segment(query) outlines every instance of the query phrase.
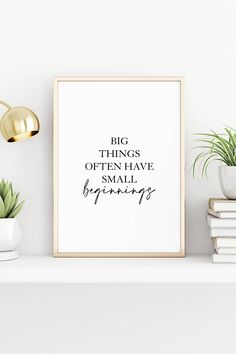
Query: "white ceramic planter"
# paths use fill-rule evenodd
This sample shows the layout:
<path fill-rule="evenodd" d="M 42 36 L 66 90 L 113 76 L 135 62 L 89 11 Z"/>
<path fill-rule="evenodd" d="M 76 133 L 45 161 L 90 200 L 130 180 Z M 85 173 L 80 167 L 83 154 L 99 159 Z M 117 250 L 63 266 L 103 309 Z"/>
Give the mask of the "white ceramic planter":
<path fill-rule="evenodd" d="M 22 237 L 21 234 L 17 221 L 15 218 L 0 218 L 0 251 L 13 251 L 20 241 Z"/>
<path fill-rule="evenodd" d="M 221 188 L 223 193 L 226 198 L 231 199 L 236 199 L 236 166 L 219 166 L 219 176 Z"/>

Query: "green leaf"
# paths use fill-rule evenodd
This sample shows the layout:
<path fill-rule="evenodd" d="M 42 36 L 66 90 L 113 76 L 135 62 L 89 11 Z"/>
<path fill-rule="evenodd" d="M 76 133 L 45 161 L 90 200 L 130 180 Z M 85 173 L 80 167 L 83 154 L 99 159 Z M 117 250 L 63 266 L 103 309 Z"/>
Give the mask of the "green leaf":
<path fill-rule="evenodd" d="M 10 183 L 10 188 L 11 194 L 13 197 L 13 190 L 12 183 Z"/>
<path fill-rule="evenodd" d="M 203 158 L 203 156 L 208 155 L 208 154 L 207 152 L 203 152 L 199 154 L 198 154 L 195 159 L 193 164 L 192 167 L 193 179 L 195 175 L 195 171 L 197 162 Z"/>
<path fill-rule="evenodd" d="M 219 155 L 224 161 L 226 165 L 230 165 L 230 160 L 229 162 L 228 156 L 222 148 L 221 145 L 219 145 L 216 143 L 215 142 L 212 148 L 212 153 L 215 153 Z"/>
<path fill-rule="evenodd" d="M 15 204 L 17 204 L 19 198 L 19 194 L 21 193 L 15 193 Z"/>
<path fill-rule="evenodd" d="M 19 194 L 19 193 L 14 192 L 12 198 L 11 197 L 11 202 L 9 207 L 7 217 L 9 217 L 9 216 L 14 209 L 16 208 L 18 200 Z"/>
<path fill-rule="evenodd" d="M 5 185 L 3 178 L 0 183 L 0 196 L 2 197 Z"/>
<path fill-rule="evenodd" d="M 17 215 L 21 210 L 23 206 L 25 201 L 22 201 L 9 215 L 8 217 L 11 218 L 13 218 L 17 216 Z"/>
<path fill-rule="evenodd" d="M 9 190 L 9 184 L 10 183 L 6 182 L 5 187 L 3 191 L 3 193 L 2 197 L 4 200 Z"/>
<path fill-rule="evenodd" d="M 1 196 L 0 197 L 0 218 L 4 218 L 5 216 L 5 208 L 3 200 Z"/>
<path fill-rule="evenodd" d="M 10 209 L 11 205 L 12 196 L 11 195 L 11 190 L 9 189 L 7 193 L 5 198 L 4 199 L 5 210 L 5 214 L 7 215 Z"/>
<path fill-rule="evenodd" d="M 210 159 L 214 158 L 214 157 L 218 155 L 216 154 L 213 155 L 210 155 L 205 161 L 202 168 L 202 177 L 203 177 L 205 173 L 206 178 L 207 176 L 207 170 L 209 163 L 208 163 Z"/>
<path fill-rule="evenodd" d="M 233 152 L 236 146 L 235 141 L 230 129 L 226 128 L 225 129 L 225 130 L 227 133 L 229 137 L 229 141 L 232 145 L 232 146 Z"/>

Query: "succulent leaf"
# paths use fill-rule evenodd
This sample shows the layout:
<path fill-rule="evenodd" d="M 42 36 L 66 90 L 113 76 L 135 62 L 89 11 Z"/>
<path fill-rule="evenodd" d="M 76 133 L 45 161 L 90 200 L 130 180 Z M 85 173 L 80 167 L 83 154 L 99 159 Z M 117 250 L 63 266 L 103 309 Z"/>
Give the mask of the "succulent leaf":
<path fill-rule="evenodd" d="M 5 184 L 4 185 L 4 181 L 3 178 L 0 184 L 0 196 L 2 197 Z"/>
<path fill-rule="evenodd" d="M 6 216 L 7 214 L 9 211 L 9 210 L 11 203 L 12 195 L 11 197 L 11 192 L 9 189 L 8 191 L 5 198 L 4 199 L 5 212 Z"/>
<path fill-rule="evenodd" d="M 0 218 L 14 218 L 21 210 L 23 206 L 24 202 L 24 201 L 18 204 L 19 194 L 19 193 L 13 191 L 12 183 L 4 180 L 3 178 L 0 182 Z"/>
<path fill-rule="evenodd" d="M 25 201 L 22 201 L 10 214 L 8 217 L 11 218 L 17 217 L 16 216 L 21 210 Z"/>
<path fill-rule="evenodd" d="M 4 200 L 9 190 L 9 184 L 10 183 L 6 182 L 5 187 L 3 191 L 3 196 L 2 196 L 3 198 Z"/>
<path fill-rule="evenodd" d="M 5 216 L 5 208 L 4 203 L 2 197 L 0 197 L 0 218 L 4 218 Z"/>
<path fill-rule="evenodd" d="M 7 217 L 9 216 L 11 212 L 15 209 L 17 203 L 16 200 L 16 194 L 18 193 L 14 193 L 11 199 L 10 204 L 8 210 Z"/>

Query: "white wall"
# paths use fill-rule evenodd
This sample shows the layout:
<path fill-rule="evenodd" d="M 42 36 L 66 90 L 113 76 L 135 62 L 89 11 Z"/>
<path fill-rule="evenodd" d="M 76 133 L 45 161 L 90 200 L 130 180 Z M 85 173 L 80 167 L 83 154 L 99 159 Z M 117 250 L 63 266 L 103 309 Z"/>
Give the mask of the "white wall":
<path fill-rule="evenodd" d="M 186 79 L 186 146 L 187 168 L 191 165 L 193 159 L 192 144 L 192 132 L 206 131 L 211 128 L 220 129 L 224 123 L 232 124 L 236 119 L 235 89 L 236 71 L 236 49 L 235 42 L 236 24 L 235 20 L 236 4 L 235 0 L 201 0 L 197 1 L 181 0 L 121 0 L 117 1 L 105 0 L 77 0 L 57 1 L 8 0 L 1 2 L 1 19 L 0 23 L 1 43 L 0 68 L 0 97 L 13 105 L 25 105 L 33 109 L 39 116 L 41 123 L 41 133 L 33 139 L 21 143 L 11 144 L 0 141 L 1 170 L 0 176 L 11 179 L 27 202 L 19 219 L 24 236 L 20 249 L 26 253 L 51 253 L 52 213 L 52 77 L 56 75 L 184 75 Z M 208 196 L 221 196 L 215 168 L 212 169 L 208 180 L 202 180 L 199 175 L 194 182 L 190 174 L 187 170 L 187 251 L 191 253 L 210 253 L 210 247 L 205 220 L 205 213 Z"/>

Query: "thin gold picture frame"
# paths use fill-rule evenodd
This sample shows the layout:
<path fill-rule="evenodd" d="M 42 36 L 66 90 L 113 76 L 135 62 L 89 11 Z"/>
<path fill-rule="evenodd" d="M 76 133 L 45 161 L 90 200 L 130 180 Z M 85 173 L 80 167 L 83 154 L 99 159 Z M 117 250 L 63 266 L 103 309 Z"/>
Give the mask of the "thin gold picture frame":
<path fill-rule="evenodd" d="M 61 258 L 176 258 L 185 256 L 185 180 L 184 137 L 184 114 L 183 110 L 184 92 L 184 77 L 180 76 L 124 76 L 120 77 L 114 76 L 110 77 L 99 77 L 75 76 L 71 77 L 69 76 L 61 77 L 54 77 L 53 119 L 53 256 Z M 165 82 L 179 82 L 180 86 L 180 168 L 180 252 L 60 252 L 58 249 L 58 192 L 58 114 L 58 84 L 61 82 L 77 82 L 75 81 L 84 82 L 131 82 L 146 82 L 150 81 Z"/>

